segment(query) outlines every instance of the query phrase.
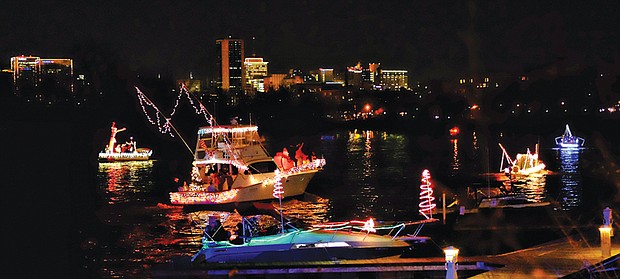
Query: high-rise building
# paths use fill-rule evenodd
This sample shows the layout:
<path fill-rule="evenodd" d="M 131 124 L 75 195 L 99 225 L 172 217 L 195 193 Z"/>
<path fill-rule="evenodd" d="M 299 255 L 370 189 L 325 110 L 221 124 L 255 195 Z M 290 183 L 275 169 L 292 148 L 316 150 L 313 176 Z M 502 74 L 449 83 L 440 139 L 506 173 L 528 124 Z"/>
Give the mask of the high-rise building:
<path fill-rule="evenodd" d="M 41 63 L 40 62 L 40 57 L 30 56 L 23 56 L 13 57 L 11 59 L 11 70 L 13 73 L 13 87 L 16 92 L 33 91 L 39 84 L 39 79 Z"/>
<path fill-rule="evenodd" d="M 244 65 L 244 40 L 228 38 L 224 39 L 216 40 L 216 52 L 217 57 L 216 62 L 216 86 L 224 91 L 234 91 L 239 92 L 243 90 L 243 85 L 245 84 Z"/>
<path fill-rule="evenodd" d="M 47 88 L 51 88 L 62 91 L 66 93 L 70 92 L 74 92 L 73 73 L 73 63 L 72 59 L 40 59 L 40 81 L 41 85 Z"/>
<path fill-rule="evenodd" d="M 356 66 L 348 67 L 347 68 L 346 79 L 346 83 L 349 87 L 350 86 L 358 88 L 362 87 L 362 76 L 363 70 L 360 63 L 359 62 Z"/>
<path fill-rule="evenodd" d="M 56 59 L 42 58 L 35 56 L 23 56 L 11 57 L 11 70 L 13 73 L 13 80 L 14 90 L 18 93 L 28 92 L 31 94 L 37 94 L 43 92 L 47 92 L 47 94 L 74 93 L 73 70 L 73 63 L 72 59 Z"/>
<path fill-rule="evenodd" d="M 246 88 L 246 92 L 254 92 L 256 91 L 261 92 L 265 92 L 264 78 L 268 76 L 268 62 L 264 61 L 263 58 L 251 57 L 253 58 L 245 58 L 244 62 L 245 72 Z"/>
<path fill-rule="evenodd" d="M 369 63 L 368 74 L 368 81 L 374 85 L 379 85 L 379 72 L 381 68 L 381 67 L 380 63 Z"/>
<path fill-rule="evenodd" d="M 332 68 L 319 68 L 319 70 L 318 81 L 322 83 L 333 82 L 334 80 L 334 69 Z"/>
<path fill-rule="evenodd" d="M 408 70 L 380 70 L 380 74 L 381 86 L 382 89 L 386 89 L 397 90 L 403 88 L 408 89 Z"/>

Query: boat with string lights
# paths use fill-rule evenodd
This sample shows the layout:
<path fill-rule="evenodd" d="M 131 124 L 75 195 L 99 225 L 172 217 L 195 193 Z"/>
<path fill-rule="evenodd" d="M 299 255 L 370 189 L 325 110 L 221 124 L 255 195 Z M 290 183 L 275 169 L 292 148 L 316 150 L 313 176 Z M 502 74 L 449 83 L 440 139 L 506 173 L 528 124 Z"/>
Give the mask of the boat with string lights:
<path fill-rule="evenodd" d="M 305 229 L 296 228 L 288 222 L 282 222 L 277 231 L 269 234 L 264 234 L 257 217 L 264 218 L 264 216 L 255 215 L 249 218 L 243 217 L 237 226 L 237 230 L 230 239 L 216 240 L 206 233 L 203 237 L 202 245 L 199 251 L 191 258 L 191 262 L 196 265 L 204 265 L 220 263 L 294 262 L 327 261 L 370 259 L 400 255 L 412 249 L 417 244 L 427 243 L 428 237 L 417 236 L 425 224 L 438 221 L 438 219 L 425 219 L 417 221 L 379 225 L 371 218 L 365 221 L 354 221 L 331 222 L 313 225 Z M 412 234 L 404 234 L 406 226 L 418 226 Z"/>
<path fill-rule="evenodd" d="M 116 138 L 117 133 L 121 132 L 126 130 L 126 128 L 117 128 L 115 122 L 112 122 L 111 128 L 111 132 L 109 141 L 104 150 L 98 154 L 98 158 L 100 162 L 108 162 L 131 161 L 145 161 L 150 160 L 153 151 L 148 148 L 137 148 L 137 142 L 131 136 L 129 141 L 118 145 Z"/>
<path fill-rule="evenodd" d="M 210 218 L 203 235 L 201 249 L 190 259 L 193 264 L 272 262 L 290 262 L 331 261 L 369 259 L 400 255 L 402 258 L 404 252 L 412 250 L 413 245 L 427 243 L 430 238 L 418 236 L 425 224 L 439 221 L 431 215 L 435 206 L 430 171 L 424 170 L 420 187 L 420 197 L 419 212 L 424 218 L 414 221 L 384 223 L 376 224 L 372 217 L 363 222 L 357 220 L 314 224 L 304 229 L 296 228 L 285 218 L 282 207 L 282 194 L 274 190 L 274 196 L 280 200 L 280 207 L 277 211 L 272 203 L 263 203 L 255 202 L 235 205 L 234 212 L 242 216 L 241 222 L 237 223 L 236 230 L 229 234 L 222 234 L 223 225 L 230 214 L 218 223 Z M 276 231 L 259 226 L 262 222 L 256 216 L 265 216 L 279 219 L 279 226 L 275 226 Z M 406 227 L 416 226 L 412 233 L 404 234 Z M 279 183 L 283 178 L 279 176 L 275 178 Z"/>
<path fill-rule="evenodd" d="M 539 158 L 538 149 L 538 145 L 537 143 L 535 151 L 533 154 L 528 147 L 527 153 L 521 153 L 517 154 L 514 160 L 509 156 L 505 148 L 500 143 L 499 145 L 502 150 L 502 161 L 500 167 L 500 171 L 503 171 L 510 179 L 516 178 L 520 178 L 530 176 L 544 175 L 548 173 L 546 169 L 546 166 L 543 161 Z M 508 161 L 508 167 L 504 168 L 504 161 Z"/>
<path fill-rule="evenodd" d="M 585 142 L 585 139 L 573 135 L 570 129 L 568 124 L 566 124 L 565 130 L 562 136 L 557 137 L 556 136 L 555 141 L 558 147 L 567 149 L 570 148 L 582 148 Z"/>
<path fill-rule="evenodd" d="M 300 148 L 297 152 L 296 161 L 291 160 L 286 149 L 274 156 L 270 156 L 263 145 L 263 139 L 259 134 L 257 125 L 248 125 L 233 124 L 229 125 L 211 125 L 198 128 L 191 178 L 191 182 L 177 191 L 169 193 L 170 201 L 172 205 L 182 205 L 188 208 L 195 206 L 202 208 L 209 206 L 268 200 L 272 200 L 280 196 L 284 198 L 302 195 L 313 177 L 320 171 L 325 164 L 325 159 L 310 157 L 302 153 Z"/>

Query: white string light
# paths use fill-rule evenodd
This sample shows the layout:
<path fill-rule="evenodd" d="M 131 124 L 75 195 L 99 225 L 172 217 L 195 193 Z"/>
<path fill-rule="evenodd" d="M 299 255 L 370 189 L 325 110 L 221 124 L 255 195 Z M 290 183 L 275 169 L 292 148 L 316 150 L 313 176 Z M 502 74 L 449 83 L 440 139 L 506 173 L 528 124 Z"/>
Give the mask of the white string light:
<path fill-rule="evenodd" d="M 435 199 L 433 195 L 433 190 L 431 186 L 432 185 L 431 180 L 430 170 L 424 169 L 422 176 L 422 183 L 420 186 L 420 195 L 419 212 L 427 219 L 432 219 L 432 212 L 435 207 L 436 209 L 436 204 L 433 202 Z"/>

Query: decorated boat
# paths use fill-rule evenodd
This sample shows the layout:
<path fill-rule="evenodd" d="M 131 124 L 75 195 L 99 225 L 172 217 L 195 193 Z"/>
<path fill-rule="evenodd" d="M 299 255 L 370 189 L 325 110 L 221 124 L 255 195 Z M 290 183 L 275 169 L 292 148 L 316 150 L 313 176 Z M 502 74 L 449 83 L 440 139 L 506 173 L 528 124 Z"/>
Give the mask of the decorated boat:
<path fill-rule="evenodd" d="M 400 255 L 412 249 L 415 244 L 428 242 L 428 237 L 420 237 L 419 233 L 425 224 L 439 221 L 432 217 L 432 212 L 435 207 L 430 172 L 424 169 L 420 187 L 420 197 L 419 212 L 424 218 L 415 221 L 382 223 L 378 226 L 372 218 L 363 221 L 326 222 L 312 225 L 305 229 L 300 229 L 285 221 L 281 200 L 282 196 L 277 196 L 280 201 L 280 209 L 276 210 L 272 203 L 261 203 L 255 202 L 248 204 L 236 205 L 234 211 L 242 216 L 241 221 L 236 226 L 236 230 L 227 238 L 221 238 L 222 222 L 214 222 L 210 219 L 203 236 L 201 249 L 190 259 L 196 264 L 243 262 L 247 263 L 260 262 L 286 262 L 331 261 L 369 259 Z M 280 220 L 276 230 L 260 228 L 260 222 L 255 220 L 256 215 L 250 218 L 246 218 L 250 212 L 254 214 L 258 213 Z M 408 234 L 404 233 L 406 227 L 416 226 L 415 230 Z"/>
<path fill-rule="evenodd" d="M 526 153 L 518 153 L 514 159 L 511 158 L 505 148 L 500 143 L 499 145 L 502 150 L 502 161 L 500 167 L 500 171 L 503 171 L 507 176 L 511 178 L 529 176 L 542 175 L 547 174 L 546 166 L 543 161 L 539 158 L 538 149 L 538 143 L 533 154 L 528 147 Z M 508 163 L 508 167 L 504 167 L 504 162 Z"/>
<path fill-rule="evenodd" d="M 235 125 L 217 125 L 200 127 L 198 131 L 192 169 L 191 182 L 177 191 L 169 193 L 171 204 L 188 206 L 195 205 L 218 205 L 267 200 L 272 200 L 278 197 L 291 197 L 303 194 L 312 178 L 320 171 L 325 164 L 325 159 L 306 156 L 300 146 L 296 153 L 295 160 L 291 159 L 286 148 L 274 156 L 270 156 L 263 145 L 263 138 L 258 134 L 258 125 Z"/>
<path fill-rule="evenodd" d="M 580 148 L 584 146 L 585 141 L 583 138 L 579 137 L 573 135 L 570 129 L 568 124 L 566 124 L 565 130 L 562 136 L 557 137 L 556 136 L 555 141 L 558 147 L 563 148 Z"/>
<path fill-rule="evenodd" d="M 148 148 L 137 148 L 137 142 L 131 136 L 129 141 L 118 145 L 116 138 L 117 133 L 121 132 L 126 130 L 126 128 L 117 128 L 115 122 L 112 122 L 111 128 L 111 132 L 109 141 L 104 150 L 99 153 L 98 156 L 99 161 L 105 162 L 128 161 L 144 161 L 149 160 L 152 154 L 152 150 Z"/>
<path fill-rule="evenodd" d="M 303 229 L 295 227 L 274 208 L 272 204 L 261 203 L 259 208 L 255 207 L 251 210 L 257 215 L 244 215 L 232 233 L 220 233 L 225 229 L 222 225 L 230 215 L 218 215 L 216 222 L 211 215 L 206 226 L 201 248 L 190 260 L 195 264 L 233 263 L 280 262 L 333 261 L 347 260 L 368 259 L 390 256 L 400 255 L 412 249 L 415 244 L 427 242 L 428 238 L 419 236 L 420 231 L 425 224 L 438 221 L 438 219 L 429 218 L 408 222 L 376 223 L 371 217 L 365 221 L 356 221 L 330 222 L 311 225 Z M 407 234 L 405 228 L 416 225 L 416 229 Z M 222 236 L 231 235 L 223 239 Z"/>

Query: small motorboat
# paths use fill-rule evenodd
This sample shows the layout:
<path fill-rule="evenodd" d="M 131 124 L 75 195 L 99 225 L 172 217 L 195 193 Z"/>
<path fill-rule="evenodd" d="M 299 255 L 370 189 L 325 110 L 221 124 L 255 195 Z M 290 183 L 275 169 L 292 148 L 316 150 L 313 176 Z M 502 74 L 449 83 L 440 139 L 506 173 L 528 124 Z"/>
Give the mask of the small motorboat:
<path fill-rule="evenodd" d="M 331 261 L 369 259 L 399 255 L 412 248 L 411 239 L 418 240 L 417 234 L 425 223 L 436 221 L 438 219 L 427 219 L 420 221 L 380 227 L 375 227 L 374 220 L 326 223 L 312 226 L 307 229 L 299 229 L 288 223 L 284 224 L 285 228 L 277 233 L 269 235 L 257 235 L 256 222 L 249 218 L 242 218 L 242 224 L 239 229 L 241 232 L 236 242 L 228 240 L 216 241 L 207 236 L 203 237 L 203 244 L 201 248 L 191 259 L 194 264 L 214 263 L 259 262 L 286 262 Z M 398 236 L 404 227 L 412 224 L 420 225 L 414 235 L 408 235 Z M 377 234 L 378 230 L 389 230 L 393 234 Z"/>

